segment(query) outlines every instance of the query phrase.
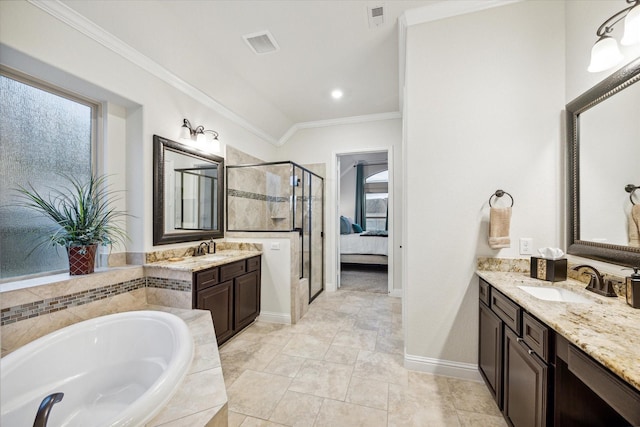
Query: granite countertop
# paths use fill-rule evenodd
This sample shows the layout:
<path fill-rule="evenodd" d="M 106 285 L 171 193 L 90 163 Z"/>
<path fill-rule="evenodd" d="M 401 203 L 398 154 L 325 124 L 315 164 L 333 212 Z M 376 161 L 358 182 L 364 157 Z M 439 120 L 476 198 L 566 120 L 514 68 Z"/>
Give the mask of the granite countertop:
<path fill-rule="evenodd" d="M 145 268 L 158 268 L 184 272 L 192 272 L 210 268 L 261 255 L 262 251 L 252 250 L 226 250 L 220 251 L 213 254 L 209 254 L 201 256 L 195 256 L 181 257 L 144 264 Z"/>
<path fill-rule="evenodd" d="M 485 271 L 476 271 L 478 275 L 544 323 L 640 391 L 640 309 L 635 309 L 627 305 L 623 297 L 604 297 L 586 290 L 583 282 L 571 279 L 553 283 L 532 278 L 526 273 Z M 593 303 L 575 303 L 547 301 L 536 298 L 522 290 L 517 286 L 552 286 L 568 289 L 589 299 Z"/>

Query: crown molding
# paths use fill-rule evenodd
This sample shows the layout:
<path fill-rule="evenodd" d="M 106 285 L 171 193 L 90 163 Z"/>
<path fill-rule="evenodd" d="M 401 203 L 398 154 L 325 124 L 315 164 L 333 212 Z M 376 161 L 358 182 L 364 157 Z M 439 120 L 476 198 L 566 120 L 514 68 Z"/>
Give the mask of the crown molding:
<path fill-rule="evenodd" d="M 252 124 L 211 97 L 171 72 L 161 65 L 124 42 L 74 10 L 58 0 L 53 1 L 33 0 L 26 0 L 30 3 L 73 28 L 153 75 L 171 86 L 203 104 L 251 133 L 274 145 L 278 145 L 278 139 Z"/>
<path fill-rule="evenodd" d="M 276 145 L 281 146 L 285 144 L 295 133 L 302 129 L 316 128 L 343 125 L 363 123 L 367 122 L 388 120 L 395 119 L 399 119 L 402 117 L 400 112 L 389 112 L 383 113 L 348 117 L 315 121 L 301 122 L 294 124 L 280 139 Z"/>

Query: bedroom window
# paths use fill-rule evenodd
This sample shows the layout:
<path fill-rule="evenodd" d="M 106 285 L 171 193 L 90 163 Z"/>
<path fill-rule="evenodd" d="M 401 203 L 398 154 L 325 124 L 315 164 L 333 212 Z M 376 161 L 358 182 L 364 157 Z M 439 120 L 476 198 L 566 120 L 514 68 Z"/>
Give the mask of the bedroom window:
<path fill-rule="evenodd" d="M 0 280 L 22 276 L 40 276 L 65 272 L 69 268 L 65 248 L 55 248 L 45 244 L 41 245 L 40 230 L 51 226 L 51 221 L 38 216 L 22 207 L 16 206 L 15 187 L 32 185 L 37 190 L 46 194 L 48 188 L 58 186 L 64 179 L 58 174 L 63 173 L 83 180 L 90 176 L 94 159 L 95 126 L 98 107 L 61 90 L 14 74 L 3 71 L 0 78 L 0 207 Z"/>
<path fill-rule="evenodd" d="M 388 226 L 387 218 L 388 210 L 388 169 L 369 176 L 365 181 L 365 185 L 366 215 L 366 230 L 371 230 L 378 231 L 387 230 Z"/>

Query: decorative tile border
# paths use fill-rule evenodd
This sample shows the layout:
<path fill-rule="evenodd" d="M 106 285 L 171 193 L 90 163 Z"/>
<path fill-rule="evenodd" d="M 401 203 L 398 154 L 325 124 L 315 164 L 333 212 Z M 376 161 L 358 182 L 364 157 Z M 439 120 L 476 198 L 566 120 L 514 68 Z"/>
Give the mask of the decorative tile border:
<path fill-rule="evenodd" d="M 273 196 L 244 191 L 240 190 L 232 189 L 227 189 L 227 195 L 231 197 L 235 197 L 256 200 L 260 201 L 281 202 L 288 202 L 290 197 L 282 196 Z"/>
<path fill-rule="evenodd" d="M 0 312 L 0 325 L 3 326 L 31 318 L 82 305 L 117 295 L 148 287 L 191 292 L 191 282 L 160 278 L 148 277 L 143 277 L 132 280 L 74 293 L 67 295 L 44 299 L 3 309 Z"/>
<path fill-rule="evenodd" d="M 173 290 L 177 291 L 190 292 L 192 291 L 192 283 L 189 281 L 185 281 L 173 279 L 160 278 L 154 277 L 147 277 L 146 286 L 156 288 Z"/>

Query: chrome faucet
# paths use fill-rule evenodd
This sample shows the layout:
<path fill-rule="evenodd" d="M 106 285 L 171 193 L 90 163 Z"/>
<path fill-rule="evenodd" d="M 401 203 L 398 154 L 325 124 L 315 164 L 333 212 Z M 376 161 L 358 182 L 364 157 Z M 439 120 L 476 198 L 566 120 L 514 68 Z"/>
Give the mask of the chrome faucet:
<path fill-rule="evenodd" d="M 583 268 L 591 269 L 594 273 L 589 273 L 591 276 L 589 283 L 585 289 L 604 296 L 611 297 L 616 297 L 617 295 L 613 287 L 611 280 L 605 280 L 600 272 L 595 268 L 591 266 L 587 265 L 579 265 L 572 268 L 577 271 Z"/>
<path fill-rule="evenodd" d="M 63 400 L 64 393 L 58 392 L 49 395 L 43 399 L 38 409 L 35 420 L 32 427 L 46 427 L 47 422 L 52 408 L 54 404 L 58 403 Z"/>

